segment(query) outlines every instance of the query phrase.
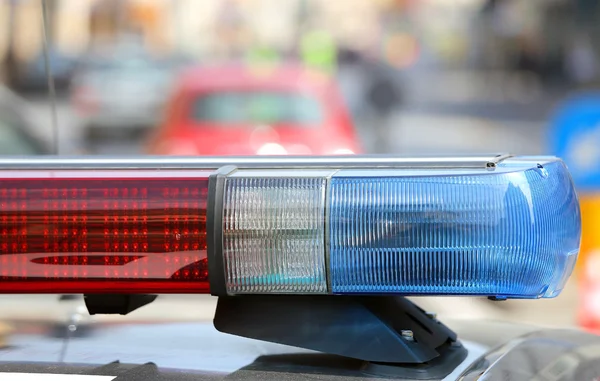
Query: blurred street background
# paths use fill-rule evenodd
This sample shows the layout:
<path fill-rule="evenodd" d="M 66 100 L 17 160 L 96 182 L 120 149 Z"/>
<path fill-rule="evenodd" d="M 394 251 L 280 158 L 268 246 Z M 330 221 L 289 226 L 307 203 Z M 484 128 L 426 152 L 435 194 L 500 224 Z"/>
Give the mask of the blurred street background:
<path fill-rule="evenodd" d="M 179 154 L 183 155 L 288 153 L 315 154 L 356 153 L 382 153 L 403 155 L 497 153 L 537 155 L 558 153 L 553 141 L 554 119 L 560 105 L 573 95 L 597 89 L 600 61 L 600 6 L 593 0 L 118 0 L 46 0 L 46 29 L 43 23 L 42 1 L 0 0 L 0 154 Z M 497 319 L 549 325 L 575 325 L 581 308 L 580 267 L 562 295 L 557 299 L 534 302 L 518 301 L 498 302 L 466 298 L 421 299 L 423 307 L 447 316 Z M 289 106 L 287 98 L 273 92 L 274 84 L 297 78 L 287 70 L 278 80 L 260 87 L 254 79 L 247 79 L 247 68 L 271 70 L 297 65 L 320 73 L 339 93 L 343 108 L 315 93 L 297 91 L 297 102 L 284 117 L 273 112 L 273 105 Z M 169 296 L 130 315 L 127 320 L 211 318 L 216 300 L 207 297 Z M 64 306 L 53 296 L 0 297 L 0 320 L 64 316 Z M 322 123 L 330 109 L 341 126 L 326 135 L 297 136 L 288 131 L 288 124 L 312 126 Z M 229 86 L 221 98 L 193 99 L 209 84 L 213 89 Z M 177 106 L 191 104 L 194 121 L 178 120 Z M 257 99 L 245 100 L 234 86 L 256 86 Z M 248 103 L 253 111 L 233 117 L 228 112 Z M 224 121 L 236 125 L 215 137 L 216 125 Z M 600 137 L 587 157 L 600 157 Z M 55 93 L 48 92 L 48 72 L 52 74 Z M 220 145 L 234 147 L 222 152 L 208 149 Z M 210 75 L 209 66 L 223 69 L 220 75 Z M 600 317 L 600 292 L 596 291 L 596 311 Z M 242 132 L 244 122 L 253 130 L 249 137 Z M 213 133 L 202 136 L 200 125 Z M 255 144 L 256 134 L 268 136 Z M 324 146 L 323 139 L 339 143 Z"/>
<path fill-rule="evenodd" d="M 566 25 L 575 24 L 574 15 L 564 13 L 561 21 L 561 8 L 569 8 L 563 1 L 435 1 L 361 0 L 339 1 L 289 0 L 282 2 L 263 0 L 90 1 L 48 0 L 48 25 L 49 61 L 56 80 L 60 154 L 87 153 L 114 154 L 143 152 L 144 139 L 106 139 L 84 143 L 85 124 L 93 105 L 81 104 L 83 95 L 73 91 L 103 91 L 92 86 L 81 88 L 75 82 L 102 69 L 92 63 L 104 58 L 97 51 L 114 49 L 114 60 L 124 60 L 129 52 L 136 49 L 172 63 L 162 65 L 163 71 L 176 71 L 187 65 L 216 64 L 233 60 L 245 62 L 294 60 L 329 71 L 335 76 L 366 152 L 410 154 L 493 152 L 538 154 L 546 151 L 546 129 L 554 104 L 565 96 L 565 90 L 587 74 L 567 71 L 567 59 L 578 54 L 572 45 L 578 42 L 575 36 L 553 36 L 547 31 L 557 18 Z M 52 140 L 51 114 L 44 63 L 41 5 L 40 1 L 4 1 L 0 4 L 1 34 L 0 46 L 4 83 L 19 92 L 31 102 L 36 130 L 46 140 Z"/>

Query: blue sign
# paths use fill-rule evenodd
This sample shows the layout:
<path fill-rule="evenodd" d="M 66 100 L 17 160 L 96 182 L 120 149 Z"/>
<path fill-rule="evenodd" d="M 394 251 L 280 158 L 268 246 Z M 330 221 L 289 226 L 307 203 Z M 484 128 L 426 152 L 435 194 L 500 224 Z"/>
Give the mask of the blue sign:
<path fill-rule="evenodd" d="M 554 154 L 562 158 L 568 166 L 576 185 L 579 189 L 600 191 L 600 92 L 577 95 L 571 98 L 557 108 L 557 112 L 551 121 L 550 140 L 550 148 Z"/>

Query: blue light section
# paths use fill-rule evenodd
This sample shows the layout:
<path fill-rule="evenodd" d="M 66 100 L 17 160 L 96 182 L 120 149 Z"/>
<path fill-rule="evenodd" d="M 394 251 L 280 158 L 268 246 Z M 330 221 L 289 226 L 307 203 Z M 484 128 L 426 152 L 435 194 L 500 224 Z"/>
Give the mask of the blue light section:
<path fill-rule="evenodd" d="M 569 173 L 562 161 L 556 160 L 540 166 L 522 163 L 501 165 L 498 171 L 489 173 L 406 177 L 399 176 L 375 177 L 338 174 L 330 182 L 330 278 L 333 293 L 350 294 L 392 293 L 410 295 L 428 294 L 482 295 L 515 298 L 554 297 L 561 291 L 573 268 L 579 248 L 581 226 L 578 202 Z"/>

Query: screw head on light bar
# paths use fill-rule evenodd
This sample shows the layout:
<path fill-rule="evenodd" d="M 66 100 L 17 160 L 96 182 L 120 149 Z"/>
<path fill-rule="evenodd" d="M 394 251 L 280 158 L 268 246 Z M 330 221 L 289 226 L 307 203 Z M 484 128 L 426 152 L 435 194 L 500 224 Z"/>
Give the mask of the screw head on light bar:
<path fill-rule="evenodd" d="M 0 159 L 0 292 L 100 292 L 127 293 L 210 292 L 215 295 L 257 294 L 480 295 L 507 298 L 553 297 L 561 291 L 573 268 L 578 252 L 581 227 L 578 202 L 571 178 L 562 160 L 552 157 L 518 157 L 496 155 L 471 157 L 404 158 L 361 156 L 327 157 L 177 158 L 104 159 L 100 158 Z"/>

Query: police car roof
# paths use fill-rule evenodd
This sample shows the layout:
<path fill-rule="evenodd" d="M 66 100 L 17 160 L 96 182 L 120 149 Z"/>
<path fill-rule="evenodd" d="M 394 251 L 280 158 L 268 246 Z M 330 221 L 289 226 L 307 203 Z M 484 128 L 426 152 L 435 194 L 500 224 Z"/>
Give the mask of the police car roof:
<path fill-rule="evenodd" d="M 57 337 L 56 326 L 18 328 L 11 339 L 10 346 L 1 351 L 0 378 L 6 381 L 24 380 L 26 376 L 41 381 L 61 379 L 74 381 L 139 380 L 214 380 L 226 378 L 236 380 L 299 380 L 308 378 L 321 380 L 350 379 L 358 381 L 369 379 L 410 379 L 418 374 L 408 372 L 404 375 L 376 374 L 361 361 L 218 333 L 209 322 L 199 323 L 118 324 L 108 323 L 79 327 L 66 345 L 64 337 Z M 535 327 L 492 322 L 471 321 L 450 323 L 463 339 L 463 343 L 469 351 L 467 358 L 443 380 L 455 379 L 470 366 L 476 373 L 486 369 L 494 374 L 490 365 L 501 368 L 503 372 L 517 372 L 531 379 L 541 371 L 570 353 L 600 344 L 600 337 L 580 332 L 564 330 L 540 330 Z M 508 344 L 499 352 L 488 351 L 503 344 Z M 522 335 L 532 335 L 530 340 L 524 340 Z M 520 354 L 524 350 L 528 351 L 528 358 Z M 57 328 L 62 329 L 66 332 L 66 324 Z M 490 361 L 485 362 L 486 351 Z M 495 361 L 501 357 L 508 361 Z M 422 366 L 411 368 L 418 371 Z"/>

